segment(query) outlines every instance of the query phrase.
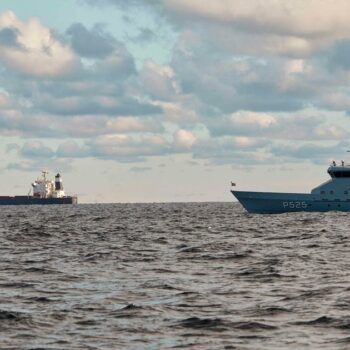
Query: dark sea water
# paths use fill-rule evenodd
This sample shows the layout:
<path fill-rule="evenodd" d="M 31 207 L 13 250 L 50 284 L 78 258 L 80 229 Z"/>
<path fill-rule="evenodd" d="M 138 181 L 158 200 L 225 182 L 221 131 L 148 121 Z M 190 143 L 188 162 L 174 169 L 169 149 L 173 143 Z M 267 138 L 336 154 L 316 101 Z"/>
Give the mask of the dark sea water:
<path fill-rule="evenodd" d="M 236 203 L 140 204 L 54 206 L 0 207 L 0 349 L 346 349 L 350 349 L 350 213 L 293 213 L 278 215 L 249 215 Z"/>

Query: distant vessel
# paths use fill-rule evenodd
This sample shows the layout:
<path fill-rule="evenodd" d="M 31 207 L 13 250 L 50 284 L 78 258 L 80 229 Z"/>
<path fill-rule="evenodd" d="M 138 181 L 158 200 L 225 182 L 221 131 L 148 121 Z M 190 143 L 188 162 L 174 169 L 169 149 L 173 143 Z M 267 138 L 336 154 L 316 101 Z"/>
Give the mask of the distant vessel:
<path fill-rule="evenodd" d="M 53 204 L 77 204 L 77 196 L 66 196 L 64 190 L 61 175 L 57 174 L 55 177 L 55 181 L 48 180 L 46 177 L 48 173 L 47 171 L 42 171 L 42 177 L 37 179 L 32 184 L 33 192 L 32 196 L 31 194 L 20 196 L 0 196 L 0 205 L 33 205 L 38 204 L 42 205 Z"/>
<path fill-rule="evenodd" d="M 261 214 L 270 213 L 299 212 L 303 211 L 312 212 L 325 212 L 334 210 L 347 212 L 350 211 L 350 164 L 345 164 L 343 160 L 339 166 L 333 161 L 327 172 L 330 175 L 331 179 L 315 188 L 309 193 L 288 193 L 266 192 L 256 192 L 231 190 L 232 193 L 246 210 L 250 213 L 257 213 Z M 236 184 L 232 183 L 233 187 Z"/>

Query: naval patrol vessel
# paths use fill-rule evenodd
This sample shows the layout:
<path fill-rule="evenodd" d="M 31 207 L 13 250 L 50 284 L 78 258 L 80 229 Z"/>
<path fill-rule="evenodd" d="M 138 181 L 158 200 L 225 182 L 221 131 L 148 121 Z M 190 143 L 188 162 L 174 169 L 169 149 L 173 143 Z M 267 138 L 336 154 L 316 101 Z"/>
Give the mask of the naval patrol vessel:
<path fill-rule="evenodd" d="M 310 212 L 326 212 L 332 210 L 350 212 L 350 164 L 345 164 L 343 160 L 339 166 L 333 161 L 327 171 L 331 178 L 327 181 L 316 187 L 309 193 L 288 193 L 266 192 L 256 192 L 231 190 L 232 193 L 246 210 L 250 213 L 268 214 L 290 212 L 299 212 L 303 211 Z"/>

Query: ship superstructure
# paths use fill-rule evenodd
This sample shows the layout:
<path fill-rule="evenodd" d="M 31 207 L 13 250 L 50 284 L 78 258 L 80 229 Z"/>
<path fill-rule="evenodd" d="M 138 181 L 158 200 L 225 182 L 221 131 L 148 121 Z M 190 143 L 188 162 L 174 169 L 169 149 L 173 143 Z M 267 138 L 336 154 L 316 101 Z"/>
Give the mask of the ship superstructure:
<path fill-rule="evenodd" d="M 42 178 L 38 178 L 33 184 L 32 182 L 33 192 L 33 197 L 38 198 L 61 198 L 65 197 L 65 193 L 63 187 L 62 179 L 60 174 L 58 173 L 55 177 L 55 181 L 49 180 L 47 178 L 48 171 L 42 171 Z"/>
<path fill-rule="evenodd" d="M 350 211 L 350 164 L 345 164 L 343 160 L 339 166 L 333 161 L 327 171 L 331 178 L 327 181 L 316 187 L 309 193 L 288 193 L 266 192 L 256 192 L 231 190 L 232 193 L 249 213 L 277 213 L 301 211 L 324 212 L 333 210 L 344 211 Z"/>

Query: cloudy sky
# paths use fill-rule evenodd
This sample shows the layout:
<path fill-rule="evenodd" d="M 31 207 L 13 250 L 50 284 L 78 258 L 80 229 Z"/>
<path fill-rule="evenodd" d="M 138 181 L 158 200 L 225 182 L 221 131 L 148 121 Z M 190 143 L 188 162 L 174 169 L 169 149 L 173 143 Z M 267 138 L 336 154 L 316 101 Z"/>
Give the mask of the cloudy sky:
<path fill-rule="evenodd" d="M 23 194 L 28 192 L 31 182 L 43 168 L 62 172 L 68 192 L 78 194 L 81 202 L 224 201 L 230 201 L 229 184 L 233 179 L 240 189 L 306 191 L 327 178 L 325 170 L 331 160 L 346 158 L 346 150 L 350 148 L 350 1 L 345 0 L 116 0 L 1 0 L 0 7 L 0 193 L 5 194 Z"/>

